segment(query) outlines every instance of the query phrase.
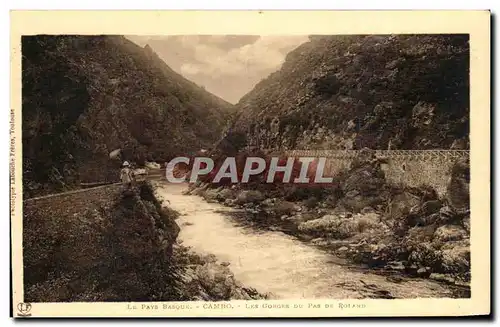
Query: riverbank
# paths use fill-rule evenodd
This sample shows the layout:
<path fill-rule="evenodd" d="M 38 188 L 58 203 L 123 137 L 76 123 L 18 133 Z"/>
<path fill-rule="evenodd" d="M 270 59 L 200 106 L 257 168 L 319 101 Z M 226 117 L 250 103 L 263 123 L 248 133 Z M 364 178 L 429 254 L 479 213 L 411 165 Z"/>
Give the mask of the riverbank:
<path fill-rule="evenodd" d="M 265 297 L 237 282 L 226 263 L 217 261 L 216 257 L 198 255 L 188 248 L 178 244 L 177 238 L 181 229 L 176 221 L 180 214 L 157 201 L 151 184 L 142 181 L 134 191 L 126 190 L 120 185 L 90 189 L 84 192 L 72 192 L 24 202 L 23 232 L 24 298 L 26 302 L 165 301 L 191 301 L 195 300 L 216 301 L 237 299 L 242 300 L 261 299 Z"/>
<path fill-rule="evenodd" d="M 452 175 L 445 196 L 438 196 L 436 191 L 429 187 L 412 188 L 391 184 L 386 181 L 378 163 L 369 157 L 359 159 L 350 169 L 337 176 L 331 187 L 316 185 L 299 186 L 290 184 L 277 186 L 255 183 L 251 185 L 237 184 L 220 186 L 208 183 L 192 185 L 186 194 L 199 195 L 209 202 L 215 202 L 246 212 L 242 219 L 248 224 L 269 230 L 279 230 L 315 245 L 351 262 L 375 269 L 396 272 L 409 276 L 434 279 L 451 284 L 467 286 L 470 280 L 470 219 L 468 189 L 468 163 L 457 162 L 453 167 Z"/>
<path fill-rule="evenodd" d="M 425 278 L 409 277 L 397 271 L 383 273 L 378 269 L 370 269 L 366 266 L 352 263 L 348 260 L 340 258 L 334 252 L 323 249 L 311 242 L 311 238 L 296 236 L 282 223 L 275 223 L 258 213 L 253 213 L 251 208 L 246 209 L 226 206 L 216 201 L 207 201 L 197 195 L 186 196 L 187 185 L 171 184 L 159 182 L 156 189 L 158 196 L 170 202 L 169 206 L 179 212 L 180 216 L 176 221 L 181 227 L 179 238 L 183 245 L 191 247 L 193 251 L 200 254 L 211 253 L 221 260 L 228 262 L 236 280 L 253 287 L 261 294 L 267 294 L 274 299 L 342 299 L 389 298 L 457 298 L 470 297 L 469 288 L 450 285 Z"/>
<path fill-rule="evenodd" d="M 181 300 L 196 301 L 218 301 L 241 300 L 252 300 L 267 299 L 269 295 L 261 294 L 251 287 L 247 287 L 235 279 L 229 263 L 219 261 L 217 257 L 213 254 L 205 255 L 200 255 L 194 252 L 188 247 L 180 245 L 175 245 L 172 260 L 174 263 L 179 275 L 178 283 L 182 293 Z"/>

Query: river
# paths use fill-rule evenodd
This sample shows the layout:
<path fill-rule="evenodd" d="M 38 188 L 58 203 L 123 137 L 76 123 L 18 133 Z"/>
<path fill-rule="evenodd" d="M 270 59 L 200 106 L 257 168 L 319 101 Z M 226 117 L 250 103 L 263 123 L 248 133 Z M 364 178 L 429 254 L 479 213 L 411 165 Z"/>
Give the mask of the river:
<path fill-rule="evenodd" d="M 282 232 L 265 230 L 259 231 L 242 227 L 227 215 L 236 209 L 228 208 L 216 203 L 208 203 L 198 196 L 183 195 L 182 191 L 186 189 L 187 185 L 160 183 L 157 184 L 157 193 L 161 198 L 170 202 L 169 206 L 181 214 L 177 221 L 181 229 L 179 237 L 183 245 L 191 247 L 195 252 L 202 254 L 213 254 L 221 261 L 228 261 L 235 278 L 246 286 L 252 287 L 261 293 L 267 293 L 278 299 L 301 299 L 396 298 L 454 297 L 454 292 L 450 286 L 432 280 L 406 277 L 390 278 L 367 269 L 341 264 L 337 257 Z"/>

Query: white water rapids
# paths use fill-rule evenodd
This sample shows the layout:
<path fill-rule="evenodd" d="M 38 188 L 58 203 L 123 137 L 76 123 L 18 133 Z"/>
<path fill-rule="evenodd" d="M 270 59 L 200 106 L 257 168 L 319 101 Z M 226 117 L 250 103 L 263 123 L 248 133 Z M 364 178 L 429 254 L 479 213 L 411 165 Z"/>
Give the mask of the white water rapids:
<path fill-rule="evenodd" d="M 452 297 L 452 290 L 447 286 L 428 279 L 404 278 L 392 281 L 385 276 L 376 274 L 366 269 L 353 269 L 335 262 L 340 262 L 332 255 L 281 232 L 271 231 L 257 231 L 240 227 L 226 215 L 220 211 L 235 211 L 216 203 L 208 203 L 198 196 L 183 195 L 182 191 L 188 186 L 161 182 L 157 186 L 157 194 L 162 198 L 169 201 L 169 206 L 181 214 L 177 222 L 181 228 L 179 239 L 194 251 L 200 254 L 213 254 L 221 261 L 228 261 L 235 278 L 246 286 L 254 288 L 261 293 L 271 293 L 275 298 L 286 299 L 318 299 L 375 298 L 385 294 L 398 298 L 441 297 Z"/>

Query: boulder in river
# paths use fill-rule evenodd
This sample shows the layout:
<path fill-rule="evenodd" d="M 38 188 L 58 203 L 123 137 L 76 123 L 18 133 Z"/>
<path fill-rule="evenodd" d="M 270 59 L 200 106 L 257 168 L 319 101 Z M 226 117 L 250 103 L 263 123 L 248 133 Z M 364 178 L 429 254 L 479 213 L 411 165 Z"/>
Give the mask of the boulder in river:
<path fill-rule="evenodd" d="M 468 233 L 470 233 L 470 216 L 465 217 L 462 221 L 462 225 L 467 232 Z"/>
<path fill-rule="evenodd" d="M 276 198 L 267 198 L 261 202 L 262 205 L 266 207 L 271 207 L 278 201 L 280 200 Z"/>
<path fill-rule="evenodd" d="M 470 244 L 468 240 L 464 240 L 460 241 L 451 241 L 444 244 L 441 249 L 442 257 L 442 265 L 444 272 L 450 273 L 462 276 L 462 279 L 466 279 L 470 278 Z"/>
<path fill-rule="evenodd" d="M 439 242 L 458 241 L 463 239 L 467 237 L 467 232 L 461 226 L 455 225 L 445 225 L 436 229 L 435 233 L 434 234 L 434 240 Z"/>
<path fill-rule="evenodd" d="M 378 232 L 387 228 L 380 220 L 380 216 L 375 213 L 369 213 L 365 214 L 348 215 L 336 214 L 326 215 L 320 218 L 301 223 L 298 227 L 299 231 L 310 235 L 323 236 L 327 235 L 335 239 L 343 239 L 351 237 L 358 234 L 369 233 L 374 230 Z"/>
<path fill-rule="evenodd" d="M 370 206 L 374 207 L 384 202 L 383 196 L 383 192 L 386 182 L 384 173 L 381 168 L 380 164 L 372 151 L 364 150 L 356 157 L 351 164 L 351 168 L 340 181 L 340 187 L 344 195 L 340 202 L 344 207 L 358 213 L 365 207 Z"/>
<path fill-rule="evenodd" d="M 421 204 L 419 197 L 415 195 L 408 192 L 404 192 L 395 195 L 391 200 L 389 207 L 389 218 L 394 220 L 395 219 L 400 219 L 406 216 L 410 213 L 411 209 Z"/>
<path fill-rule="evenodd" d="M 234 205 L 234 200 L 230 199 L 226 199 L 224 202 L 225 207 L 226 206 L 233 207 Z"/>
<path fill-rule="evenodd" d="M 235 197 L 235 193 L 232 189 L 228 188 L 223 188 L 218 194 L 218 199 L 224 202 L 225 200 L 230 199 L 234 199 Z"/>
<path fill-rule="evenodd" d="M 235 285 L 234 276 L 228 267 L 218 264 L 214 262 L 208 262 L 202 266 L 198 266 L 196 270 L 196 274 L 201 284 L 208 293 L 216 300 L 228 300 Z"/>
<path fill-rule="evenodd" d="M 230 263 L 226 261 L 219 263 L 216 256 L 212 254 L 200 255 L 190 251 L 189 247 L 177 246 L 175 254 L 175 261 L 180 269 L 179 276 L 179 284 L 183 293 L 183 300 L 198 301 L 242 300 L 265 299 L 267 295 L 262 295 L 252 288 L 243 286 L 240 282 L 236 281 L 230 269 Z"/>
<path fill-rule="evenodd" d="M 439 212 L 439 211 L 442 206 L 442 205 L 441 201 L 437 200 L 432 200 L 424 202 L 420 210 L 420 214 L 423 216 L 428 216 Z"/>
<path fill-rule="evenodd" d="M 404 271 L 405 269 L 404 263 L 400 261 L 391 261 L 386 264 L 386 268 L 397 271 Z"/>
<path fill-rule="evenodd" d="M 447 184 L 446 198 L 450 207 L 456 212 L 460 214 L 466 213 L 469 211 L 470 201 L 469 180 L 470 178 L 469 163 L 467 159 L 460 159 L 455 162 L 451 169 L 451 176 L 448 185 Z"/>
<path fill-rule="evenodd" d="M 430 225 L 428 226 L 417 226 L 410 229 L 404 238 L 403 241 L 406 246 L 409 247 L 415 246 L 421 243 L 427 242 L 431 242 L 433 240 L 434 234 L 436 227 L 435 225 Z"/>
<path fill-rule="evenodd" d="M 427 278 L 430 276 L 431 272 L 432 271 L 430 267 L 422 267 L 418 269 L 416 273 L 418 277 Z"/>
<path fill-rule="evenodd" d="M 441 263 L 441 255 L 437 248 L 433 244 L 429 242 L 423 242 L 421 243 L 415 244 L 409 249 L 410 251 L 408 258 L 408 262 L 407 267 L 416 266 L 418 270 L 418 268 L 425 267 L 430 267 L 433 271 L 439 270 Z M 413 273 L 417 273 L 417 269 L 416 271 Z"/>
<path fill-rule="evenodd" d="M 318 216 L 314 214 L 310 213 L 303 213 L 301 212 L 294 215 L 288 216 L 288 215 L 283 219 L 282 220 L 287 223 L 290 223 L 297 227 L 301 224 L 308 221 L 313 220 L 318 218 Z"/>
<path fill-rule="evenodd" d="M 259 191 L 255 190 L 242 190 L 237 196 L 234 203 L 239 204 L 256 203 L 261 202 L 265 198 L 263 194 Z"/>
<path fill-rule="evenodd" d="M 272 212 L 273 213 L 278 216 L 286 215 L 290 215 L 301 210 L 301 207 L 293 202 L 285 201 L 277 201 L 277 202 L 267 208 L 266 211 Z"/>
<path fill-rule="evenodd" d="M 206 191 L 208 188 L 209 184 L 203 184 L 199 183 L 201 184 L 197 186 L 191 190 L 190 194 L 193 195 L 203 196 L 203 195 Z"/>
<path fill-rule="evenodd" d="M 202 195 L 205 200 L 210 203 L 217 202 L 217 201 L 219 194 L 217 190 L 208 188 L 208 189 L 205 190 Z"/>
<path fill-rule="evenodd" d="M 339 215 L 327 215 L 320 218 L 301 223 L 298 227 L 299 231 L 304 233 L 313 235 L 322 236 L 329 234 L 336 233 L 339 227 L 345 219 Z M 350 236 L 350 234 L 348 235 L 344 235 L 341 237 L 346 238 Z"/>

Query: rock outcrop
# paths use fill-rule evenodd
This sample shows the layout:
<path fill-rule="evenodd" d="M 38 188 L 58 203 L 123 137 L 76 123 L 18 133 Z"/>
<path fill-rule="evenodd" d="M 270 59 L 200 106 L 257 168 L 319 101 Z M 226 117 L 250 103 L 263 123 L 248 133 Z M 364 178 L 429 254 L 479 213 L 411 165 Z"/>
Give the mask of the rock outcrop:
<path fill-rule="evenodd" d="M 176 245 L 175 255 L 177 264 L 183 266 L 183 271 L 180 278 L 184 295 L 188 299 L 194 301 L 217 301 L 240 300 L 248 300 L 265 299 L 271 296 L 267 294 L 260 294 L 254 289 L 243 285 L 235 279 L 228 262 L 218 262 L 218 259 L 213 255 L 197 255 L 181 245 Z"/>
<path fill-rule="evenodd" d="M 459 212 L 465 214 L 469 212 L 470 206 L 470 192 L 469 188 L 470 178 L 470 169 L 469 162 L 464 160 L 460 160 L 455 163 L 452 168 L 451 173 L 450 179 L 447 188 L 447 200 L 450 206 L 454 211 Z"/>

